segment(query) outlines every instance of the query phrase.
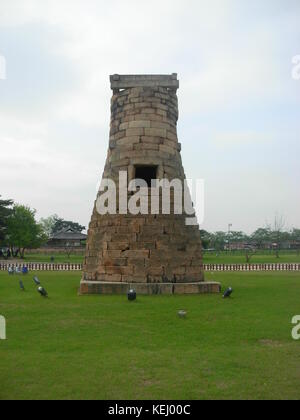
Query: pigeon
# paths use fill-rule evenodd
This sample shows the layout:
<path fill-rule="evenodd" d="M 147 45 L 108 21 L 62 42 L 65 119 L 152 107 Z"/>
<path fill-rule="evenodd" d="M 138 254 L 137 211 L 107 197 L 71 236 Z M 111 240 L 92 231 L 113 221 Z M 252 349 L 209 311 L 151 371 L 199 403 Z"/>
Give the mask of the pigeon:
<path fill-rule="evenodd" d="M 183 310 L 179 310 L 178 312 L 178 316 L 181 318 L 185 318 L 187 314 L 187 311 Z"/>
<path fill-rule="evenodd" d="M 233 290 L 230 286 L 225 292 L 223 296 L 223 298 L 229 298 L 233 292 Z"/>
<path fill-rule="evenodd" d="M 39 289 L 37 289 L 41 296 L 44 297 L 48 297 L 48 294 L 46 290 L 41 286 L 39 287 L 37 288 Z"/>
<path fill-rule="evenodd" d="M 36 276 L 34 277 L 33 278 L 34 283 L 35 281 L 35 284 L 39 286 L 41 284 L 38 278 Z"/>
<path fill-rule="evenodd" d="M 22 269 L 22 271 L 23 275 L 27 275 L 28 273 L 28 269 L 25 265 Z"/>
<path fill-rule="evenodd" d="M 134 289 L 130 289 L 128 292 L 127 297 L 128 295 L 128 300 L 131 301 L 137 300 L 136 299 L 136 291 Z"/>

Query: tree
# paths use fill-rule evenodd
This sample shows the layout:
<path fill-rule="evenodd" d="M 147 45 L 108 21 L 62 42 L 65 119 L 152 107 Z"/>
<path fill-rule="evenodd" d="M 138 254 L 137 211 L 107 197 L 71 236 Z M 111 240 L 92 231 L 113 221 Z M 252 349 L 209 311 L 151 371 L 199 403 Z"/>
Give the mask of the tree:
<path fill-rule="evenodd" d="M 251 236 L 251 241 L 255 243 L 257 246 L 257 247 L 261 249 L 264 243 L 272 241 L 271 240 L 271 231 L 270 227 L 266 227 L 268 228 L 258 228 Z"/>
<path fill-rule="evenodd" d="M 74 248 L 70 243 L 67 243 L 65 247 L 65 250 L 68 257 L 69 260 L 72 252 L 73 252 Z"/>
<path fill-rule="evenodd" d="M 81 233 L 84 229 L 85 231 L 85 226 L 83 226 L 78 223 L 71 221 L 67 221 L 63 219 L 56 216 L 55 217 L 55 222 L 53 225 L 52 230 L 52 234 L 56 233 L 69 228 L 76 232 L 80 232 Z"/>
<path fill-rule="evenodd" d="M 293 228 L 290 234 L 292 240 L 297 241 L 299 241 L 300 243 L 300 229 Z"/>
<path fill-rule="evenodd" d="M 227 242 L 227 238 L 228 234 L 224 232 L 220 231 L 213 233 L 212 236 L 212 241 L 213 247 L 219 251 L 224 249 L 225 243 Z"/>
<path fill-rule="evenodd" d="M 44 233 L 41 225 L 36 222 L 35 217 L 36 211 L 31 209 L 26 206 L 15 204 L 12 213 L 8 220 L 8 228 L 7 233 L 9 244 L 11 248 L 19 248 L 21 257 L 24 258 L 25 252 L 26 249 L 31 248 L 32 249 L 40 247 L 47 239 Z"/>
<path fill-rule="evenodd" d="M 205 230 L 200 230 L 202 245 L 204 249 L 206 249 L 210 247 L 211 239 L 211 234 Z"/>
<path fill-rule="evenodd" d="M 276 257 L 279 258 L 279 252 L 281 248 L 282 242 L 287 239 L 288 239 L 288 234 L 284 230 L 286 224 L 283 216 L 280 216 L 276 215 L 274 220 L 274 224 L 273 227 L 268 226 L 271 232 L 271 238 L 275 246 L 276 243 L 276 247 L 275 249 L 276 253 Z"/>
<path fill-rule="evenodd" d="M 51 237 L 51 233 L 52 234 L 56 223 L 59 218 L 55 213 L 54 215 L 50 216 L 47 218 L 41 218 L 40 223 L 46 236 L 49 238 Z"/>
<path fill-rule="evenodd" d="M 300 229 L 293 228 L 291 232 L 290 233 L 290 237 L 293 242 L 294 240 L 294 246 L 295 246 L 297 250 L 297 253 L 299 256 L 300 252 Z"/>
<path fill-rule="evenodd" d="M 241 231 L 230 231 L 232 232 L 228 233 L 228 237 L 230 237 L 230 242 L 233 243 L 244 242 L 249 240 L 248 236 L 243 232 Z"/>
<path fill-rule="evenodd" d="M 0 244 L 4 244 L 7 235 L 8 221 L 12 213 L 12 208 L 10 207 L 14 204 L 12 200 L 1 200 L 1 197 L 0 200 Z"/>
<path fill-rule="evenodd" d="M 40 223 L 46 236 L 49 238 L 54 234 L 59 232 L 70 228 L 71 229 L 76 232 L 82 232 L 86 228 L 78 223 L 71 221 L 67 221 L 61 218 L 56 214 L 53 215 L 46 218 L 41 218 Z"/>

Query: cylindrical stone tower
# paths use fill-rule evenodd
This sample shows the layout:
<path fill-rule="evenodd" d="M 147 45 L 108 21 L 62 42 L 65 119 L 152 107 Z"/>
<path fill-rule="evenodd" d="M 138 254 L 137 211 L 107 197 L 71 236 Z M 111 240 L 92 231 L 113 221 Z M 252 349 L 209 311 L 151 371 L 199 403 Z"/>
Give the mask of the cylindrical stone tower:
<path fill-rule="evenodd" d="M 129 287 L 133 286 L 138 292 L 146 294 L 220 292 L 219 283 L 204 283 L 200 233 L 198 225 L 187 226 L 185 212 L 178 214 L 174 209 L 174 194 L 171 193 L 171 214 L 164 214 L 161 210 L 162 193 L 158 193 L 160 208 L 159 214 L 151 214 L 151 200 L 149 199 L 149 214 L 132 214 L 120 210 L 120 202 L 118 197 L 116 214 L 99 214 L 96 203 L 89 227 L 86 254 L 80 290 L 81 294 L 98 293 L 126 293 Z M 180 154 L 181 146 L 177 138 L 178 102 L 176 92 L 179 86 L 176 73 L 170 76 L 132 75 L 128 76 L 114 75 L 110 78 L 113 95 L 111 102 L 111 119 L 109 148 L 103 178 L 113 180 L 118 188 L 120 171 L 127 174 L 128 182 L 135 179 L 143 179 L 149 187 L 147 194 L 152 195 L 151 180 L 167 179 L 169 181 L 176 179 L 184 182 L 185 177 Z M 134 194 L 126 191 L 126 201 Z"/>

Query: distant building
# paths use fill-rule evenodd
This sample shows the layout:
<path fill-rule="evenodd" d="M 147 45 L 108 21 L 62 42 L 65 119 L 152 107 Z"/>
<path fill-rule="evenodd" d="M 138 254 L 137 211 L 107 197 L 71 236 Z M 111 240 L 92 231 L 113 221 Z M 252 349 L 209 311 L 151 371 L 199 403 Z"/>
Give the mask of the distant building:
<path fill-rule="evenodd" d="M 224 249 L 225 250 L 232 250 L 230 251 L 237 250 L 248 250 L 257 248 L 255 247 L 256 246 L 247 242 L 231 242 L 233 243 L 229 243 L 225 244 Z"/>
<path fill-rule="evenodd" d="M 280 243 L 274 242 L 265 242 L 261 244 L 261 249 L 272 250 L 273 248 L 273 250 L 278 248 L 284 250 L 295 250 L 300 249 L 300 241 L 294 240 L 287 240 Z"/>
<path fill-rule="evenodd" d="M 282 249 L 287 249 L 285 250 L 291 249 L 295 250 L 296 249 L 300 249 L 300 240 L 288 240 L 284 242 L 283 242 L 281 246 Z"/>
<path fill-rule="evenodd" d="M 75 231 L 71 228 L 70 228 L 63 230 L 52 235 L 48 242 L 47 243 L 47 247 L 52 248 L 65 248 L 69 247 L 76 248 L 83 247 L 87 238 L 87 235 L 80 233 L 82 232 Z"/>

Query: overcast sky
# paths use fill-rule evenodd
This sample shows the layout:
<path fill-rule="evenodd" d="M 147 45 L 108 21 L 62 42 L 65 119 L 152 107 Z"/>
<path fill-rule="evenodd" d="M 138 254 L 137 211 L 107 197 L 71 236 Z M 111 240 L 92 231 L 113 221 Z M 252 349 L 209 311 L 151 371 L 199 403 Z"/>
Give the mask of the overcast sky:
<path fill-rule="evenodd" d="M 229 222 L 234 230 L 252 231 L 257 227 L 273 221 L 276 213 L 284 216 L 289 227 L 300 227 L 299 213 L 300 205 L 300 80 L 292 79 L 292 57 L 300 54 L 300 0 L 212 0 L 208 1 L 190 0 L 26 0 L 0 0 L 0 54 L 6 59 L 6 80 L 0 80 L 0 195 L 36 208 L 39 218 L 54 214 L 88 225 L 96 192 L 96 186 L 102 175 L 108 144 L 111 92 L 109 82 L 109 74 L 179 73 L 180 87 L 178 92 L 180 116 L 178 131 L 187 178 L 204 178 L 206 183 L 205 221 L 202 227 L 209 230 L 226 230 Z"/>

